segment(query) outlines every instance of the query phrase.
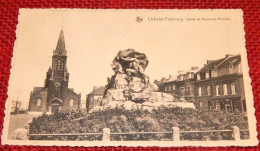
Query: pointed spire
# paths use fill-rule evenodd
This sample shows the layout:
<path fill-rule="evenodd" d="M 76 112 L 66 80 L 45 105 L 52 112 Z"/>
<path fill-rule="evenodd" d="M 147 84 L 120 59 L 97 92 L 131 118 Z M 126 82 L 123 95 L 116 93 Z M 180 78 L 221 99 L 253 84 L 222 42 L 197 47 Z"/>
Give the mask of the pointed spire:
<path fill-rule="evenodd" d="M 56 48 L 53 53 L 55 55 L 62 55 L 66 56 L 67 50 L 66 52 L 65 41 L 64 36 L 63 29 L 62 29 L 59 36 L 58 42 Z"/>

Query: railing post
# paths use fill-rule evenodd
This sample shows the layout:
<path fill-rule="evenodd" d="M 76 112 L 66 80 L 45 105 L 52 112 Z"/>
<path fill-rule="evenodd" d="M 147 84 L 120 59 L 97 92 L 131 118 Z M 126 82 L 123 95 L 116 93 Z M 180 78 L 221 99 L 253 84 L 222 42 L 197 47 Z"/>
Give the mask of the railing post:
<path fill-rule="evenodd" d="M 180 132 L 178 127 L 172 127 L 172 140 L 175 141 L 180 141 Z"/>
<path fill-rule="evenodd" d="M 110 129 L 108 128 L 103 128 L 103 134 L 102 141 L 110 141 Z"/>
<path fill-rule="evenodd" d="M 240 132 L 239 127 L 235 126 L 232 126 L 232 130 L 234 137 L 235 140 L 240 140 Z"/>

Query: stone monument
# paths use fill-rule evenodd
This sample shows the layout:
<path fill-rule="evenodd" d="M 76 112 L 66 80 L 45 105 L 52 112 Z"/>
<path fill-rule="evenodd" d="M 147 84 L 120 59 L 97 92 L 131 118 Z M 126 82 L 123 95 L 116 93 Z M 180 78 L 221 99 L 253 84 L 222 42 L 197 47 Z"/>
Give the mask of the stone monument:
<path fill-rule="evenodd" d="M 113 69 L 114 73 L 110 78 L 107 78 L 107 85 L 106 85 L 102 101 L 102 105 L 97 107 L 91 111 L 93 112 L 108 107 L 113 108 L 122 106 L 126 109 L 132 109 L 139 108 L 151 110 L 152 109 L 161 106 L 175 106 L 184 107 L 195 108 L 193 103 L 182 103 L 177 100 L 171 95 L 166 93 L 160 92 L 156 92 L 158 88 L 155 84 L 150 83 L 149 78 L 144 72 L 149 62 L 147 57 L 145 54 L 138 52 L 133 49 L 125 49 L 127 50 L 122 50 L 118 52 L 111 65 L 112 69 Z"/>
<path fill-rule="evenodd" d="M 114 101 L 126 101 L 130 100 L 135 101 L 146 101 L 149 97 L 149 93 L 153 91 L 155 91 L 155 89 L 149 81 L 149 78 L 144 72 L 149 62 L 146 55 L 142 53 L 138 52 L 133 49 L 128 49 L 126 50 L 122 50 L 118 52 L 111 65 L 112 68 L 114 72 L 114 75 L 110 78 L 108 78 L 108 83 L 105 90 L 103 99 L 104 98 L 107 102 Z"/>

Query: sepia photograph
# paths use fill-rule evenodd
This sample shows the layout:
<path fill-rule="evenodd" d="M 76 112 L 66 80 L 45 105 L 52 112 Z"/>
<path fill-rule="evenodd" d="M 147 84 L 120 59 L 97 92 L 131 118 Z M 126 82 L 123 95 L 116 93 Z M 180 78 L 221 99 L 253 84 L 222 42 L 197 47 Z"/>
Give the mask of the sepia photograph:
<path fill-rule="evenodd" d="M 243 21 L 243 13 L 241 9 L 187 10 L 148 10 L 144 9 L 134 10 L 118 10 L 110 9 L 106 10 L 72 9 L 20 9 L 18 19 L 8 91 L 2 137 L 2 144 L 15 145 L 60 146 L 201 146 L 254 146 L 258 144 L 254 103 L 245 45 L 245 37 Z"/>

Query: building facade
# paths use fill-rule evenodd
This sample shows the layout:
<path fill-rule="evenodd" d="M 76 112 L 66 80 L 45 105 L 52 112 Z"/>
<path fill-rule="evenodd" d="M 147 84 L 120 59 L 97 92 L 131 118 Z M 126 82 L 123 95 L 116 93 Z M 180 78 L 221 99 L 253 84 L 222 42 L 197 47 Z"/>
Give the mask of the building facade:
<path fill-rule="evenodd" d="M 79 108 L 80 106 L 80 101 L 81 95 L 74 92 L 72 88 L 68 88 L 69 80 L 69 74 L 67 68 L 67 53 L 65 45 L 64 35 L 63 30 L 61 30 L 56 48 L 53 52 L 52 60 L 52 64 L 48 71 L 47 70 L 46 77 L 44 87 L 34 87 L 34 88 L 30 95 L 29 106 L 28 112 L 47 113 L 53 113 L 58 112 L 64 110 L 75 110 Z"/>
<path fill-rule="evenodd" d="M 94 85 L 93 90 L 93 91 L 86 96 L 86 105 L 87 111 L 89 111 L 93 109 L 93 108 L 97 106 L 101 106 L 102 104 L 102 100 L 105 89 L 105 87 L 103 86 L 99 87 L 95 87 Z"/>
<path fill-rule="evenodd" d="M 241 55 L 226 55 L 226 57 L 216 60 L 208 60 L 204 67 L 199 70 L 194 77 L 195 101 L 195 106 L 198 108 L 204 108 L 215 109 L 232 112 L 238 111 L 241 112 L 246 112 L 246 104 L 244 88 L 243 77 L 241 65 Z"/>
<path fill-rule="evenodd" d="M 171 94 L 177 99 L 183 101 L 193 102 L 194 100 L 194 88 L 193 84 L 194 78 L 194 74 L 198 71 L 198 67 L 190 67 L 192 68 L 188 71 L 184 72 L 182 71 L 178 71 L 178 75 L 176 76 L 170 76 L 169 79 L 165 80 L 163 83 L 163 92 Z"/>

